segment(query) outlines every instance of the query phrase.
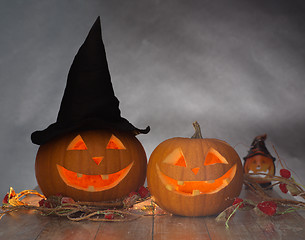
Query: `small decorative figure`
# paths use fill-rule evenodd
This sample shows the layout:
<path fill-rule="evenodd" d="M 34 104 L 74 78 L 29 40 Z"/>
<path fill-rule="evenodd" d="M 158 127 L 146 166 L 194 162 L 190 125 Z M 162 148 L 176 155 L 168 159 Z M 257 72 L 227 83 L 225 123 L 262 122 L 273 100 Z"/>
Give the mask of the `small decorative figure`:
<path fill-rule="evenodd" d="M 257 136 L 253 141 L 247 156 L 245 157 L 244 158 L 245 162 L 244 163 L 244 172 L 246 173 L 250 173 L 259 174 L 257 175 L 253 176 L 257 178 L 257 183 L 258 183 L 263 187 L 267 187 L 271 185 L 270 181 L 263 179 L 267 176 L 265 175 L 274 176 L 275 172 L 275 167 L 274 162 L 276 159 L 272 156 L 268 150 L 265 145 L 265 141 L 268 135 L 264 134 L 263 135 Z"/>

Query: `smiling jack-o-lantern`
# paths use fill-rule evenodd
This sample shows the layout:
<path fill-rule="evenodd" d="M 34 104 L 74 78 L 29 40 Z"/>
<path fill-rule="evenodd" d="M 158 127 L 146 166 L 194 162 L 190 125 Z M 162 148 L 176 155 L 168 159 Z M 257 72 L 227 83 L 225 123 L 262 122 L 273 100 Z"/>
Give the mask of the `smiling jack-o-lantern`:
<path fill-rule="evenodd" d="M 274 173 L 275 169 L 273 160 L 267 157 L 261 155 L 257 155 L 252 157 L 245 162 L 244 169 L 246 173 L 250 173 L 259 174 L 254 176 L 256 180 L 255 181 L 259 183 L 266 183 L 271 182 L 264 179 L 267 175 L 275 176 L 274 175 Z M 268 174 L 266 175 L 261 175 L 263 174 Z"/>
<path fill-rule="evenodd" d="M 275 167 L 274 163 L 275 159 L 270 153 L 266 147 L 265 143 L 266 137 L 267 139 L 267 134 L 263 134 L 258 136 L 254 138 L 247 156 L 245 157 L 244 158 L 245 162 L 244 163 L 244 171 L 245 173 L 256 174 L 252 176 L 258 184 L 259 183 L 262 187 L 266 187 L 272 184 L 270 181 L 265 179 L 267 175 L 272 176 L 274 176 L 275 172 Z"/>
<path fill-rule="evenodd" d="M 186 216 L 203 216 L 216 214 L 228 207 L 240 193 L 242 187 L 243 177 L 242 165 L 239 157 L 235 150 L 228 144 L 222 140 L 214 139 L 205 139 L 173 138 L 165 141 L 158 145 L 150 157 L 147 172 L 147 176 L 148 186 L 157 204 L 162 208 L 174 214 Z M 198 123 L 194 123 L 197 133 L 200 131 Z"/>
<path fill-rule="evenodd" d="M 98 17 L 91 28 L 85 40 L 76 55 L 69 71 L 66 86 L 56 121 L 43 130 L 39 130 L 32 133 L 31 138 L 33 143 L 40 145 L 37 155 L 35 168 L 37 181 L 43 193 L 48 196 L 60 193 L 78 200 L 87 201 L 105 201 L 121 198 L 138 189 L 145 182 L 147 160 L 144 149 L 135 136 L 140 133 L 147 134 L 151 128 L 141 129 L 137 128 L 126 119 L 122 117 L 119 107 L 119 101 L 115 95 L 108 66 L 104 44 L 102 39 L 100 17 Z"/>
<path fill-rule="evenodd" d="M 107 130 L 93 130 L 91 131 L 83 131 L 67 134 L 52 141 L 40 146 L 37 155 L 35 168 L 37 181 L 43 193 L 47 196 L 54 195 L 60 193 L 78 200 L 85 201 L 102 201 L 119 199 L 125 196 L 129 193 L 138 189 L 145 182 L 147 160 L 145 152 L 141 144 L 134 135 L 128 133 L 105 131 Z"/>

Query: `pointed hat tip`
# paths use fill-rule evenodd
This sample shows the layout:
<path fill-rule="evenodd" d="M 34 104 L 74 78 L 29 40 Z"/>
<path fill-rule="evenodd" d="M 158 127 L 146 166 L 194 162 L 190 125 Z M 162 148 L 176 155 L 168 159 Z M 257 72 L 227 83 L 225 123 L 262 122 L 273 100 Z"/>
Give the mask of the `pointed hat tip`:
<path fill-rule="evenodd" d="M 100 16 L 98 16 L 93 25 L 92 28 L 97 27 L 97 28 L 101 28 L 101 23 Z"/>
<path fill-rule="evenodd" d="M 100 22 L 100 16 L 98 16 L 95 22 Z"/>

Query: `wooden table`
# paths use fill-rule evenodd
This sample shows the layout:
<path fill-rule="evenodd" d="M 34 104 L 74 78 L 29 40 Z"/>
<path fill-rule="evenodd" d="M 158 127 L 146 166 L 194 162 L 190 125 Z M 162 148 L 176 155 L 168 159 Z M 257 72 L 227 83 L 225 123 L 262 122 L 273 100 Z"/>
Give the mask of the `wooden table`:
<path fill-rule="evenodd" d="M 251 211 L 239 211 L 229 222 L 229 229 L 226 229 L 224 222 L 215 222 L 215 216 L 209 217 L 184 217 L 174 216 L 167 214 L 160 216 L 143 216 L 133 221 L 121 222 L 92 222 L 87 220 L 79 222 L 73 222 L 64 217 L 46 216 L 42 216 L 38 212 L 26 210 L 6 214 L 0 221 L 0 240 L 30 240 L 43 239 L 66 240 L 75 239 L 94 240 L 104 239 L 109 240 L 124 239 L 141 240 L 152 239 L 181 240 L 230 239 L 239 240 L 237 239 L 256 239 L 262 240 L 267 239 L 277 239 L 294 240 L 305 239 L 305 221 L 303 212 L 299 213 L 295 212 L 272 217 L 266 216 L 258 216 Z M 243 190 L 241 196 L 243 198 L 252 199 L 256 197 L 253 193 L 248 190 Z"/>

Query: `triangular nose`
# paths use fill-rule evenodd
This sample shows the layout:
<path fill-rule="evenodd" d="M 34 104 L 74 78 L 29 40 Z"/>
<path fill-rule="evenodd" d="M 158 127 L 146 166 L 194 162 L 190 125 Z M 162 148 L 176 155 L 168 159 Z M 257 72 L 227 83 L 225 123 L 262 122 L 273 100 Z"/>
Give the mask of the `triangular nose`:
<path fill-rule="evenodd" d="M 191 169 L 195 175 L 197 174 L 200 168 L 198 167 L 196 168 Z"/>
<path fill-rule="evenodd" d="M 99 165 L 103 158 L 104 157 L 92 157 L 93 161 L 98 165 Z"/>

